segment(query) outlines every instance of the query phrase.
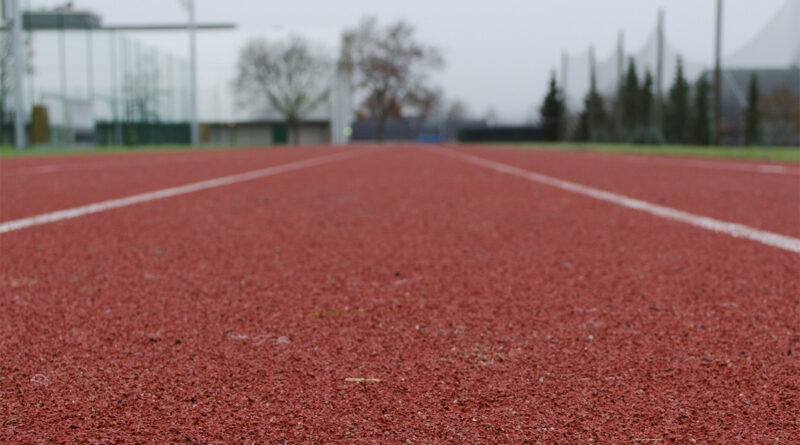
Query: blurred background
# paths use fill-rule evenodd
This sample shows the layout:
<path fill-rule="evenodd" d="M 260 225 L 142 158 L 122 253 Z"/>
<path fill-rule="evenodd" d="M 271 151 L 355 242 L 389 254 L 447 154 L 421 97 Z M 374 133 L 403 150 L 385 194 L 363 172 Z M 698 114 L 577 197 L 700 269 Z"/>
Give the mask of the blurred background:
<path fill-rule="evenodd" d="M 654 0 L 442 2 L 309 1 L 273 2 L 194 0 L 79 0 L 73 1 L 3 0 L 3 28 L 0 35 L 0 145 L 55 147 L 170 145 L 260 146 L 284 144 L 341 144 L 353 141 L 392 140 L 432 142 L 451 141 L 566 141 L 658 144 L 798 146 L 800 138 L 800 0 L 658 1 Z M 15 40 L 14 18 L 18 16 L 21 25 Z M 15 126 L 16 115 L 22 116 L 23 127 Z M 22 143 L 15 128 L 25 128 Z"/>

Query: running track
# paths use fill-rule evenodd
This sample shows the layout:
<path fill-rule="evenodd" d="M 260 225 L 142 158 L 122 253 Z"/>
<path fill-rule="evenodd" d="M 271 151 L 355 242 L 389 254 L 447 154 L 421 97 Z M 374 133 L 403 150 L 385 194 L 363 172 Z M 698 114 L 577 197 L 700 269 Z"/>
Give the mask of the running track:
<path fill-rule="evenodd" d="M 791 443 L 800 427 L 800 257 L 790 248 L 800 235 L 800 172 L 797 165 L 477 148 L 403 146 L 242 150 L 5 159 L 0 162 L 0 226 L 45 214 L 143 194 L 157 198 L 72 218 L 14 229 L 0 235 L 0 443 L 167 442 L 228 443 L 480 443 L 567 442 L 688 443 L 695 442 Z M 789 249 L 731 236 L 525 178 L 523 171 L 783 237 Z M 208 185 L 163 198 L 151 193 L 199 183 Z M 203 181 L 233 177 L 226 184 Z M 235 176 L 260 171 L 258 177 Z"/>

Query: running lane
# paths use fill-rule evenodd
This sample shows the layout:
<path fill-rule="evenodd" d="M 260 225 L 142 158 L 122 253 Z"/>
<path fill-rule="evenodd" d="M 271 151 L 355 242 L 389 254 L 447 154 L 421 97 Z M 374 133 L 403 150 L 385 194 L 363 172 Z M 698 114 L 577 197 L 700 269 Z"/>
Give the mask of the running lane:
<path fill-rule="evenodd" d="M 157 442 L 422 443 L 620 442 L 791 442 L 799 426 L 800 256 L 750 241 L 731 238 L 494 172 L 416 147 L 389 150 L 263 179 L 147 203 L 0 235 L 2 279 L 0 296 L 0 442 Z"/>
<path fill-rule="evenodd" d="M 201 150 L 160 153 L 135 153 L 79 155 L 54 157 L 44 156 L 0 159 L 0 222 L 126 196 L 226 175 L 234 174 L 266 167 L 338 152 L 343 149 L 328 147 L 293 147 L 276 149 L 249 149 Z"/>
<path fill-rule="evenodd" d="M 792 163 L 681 158 L 622 154 L 543 150 L 527 150 L 504 148 L 474 148 L 462 148 L 465 152 L 539 173 L 625 195 L 654 203 L 800 238 L 800 164 Z"/>

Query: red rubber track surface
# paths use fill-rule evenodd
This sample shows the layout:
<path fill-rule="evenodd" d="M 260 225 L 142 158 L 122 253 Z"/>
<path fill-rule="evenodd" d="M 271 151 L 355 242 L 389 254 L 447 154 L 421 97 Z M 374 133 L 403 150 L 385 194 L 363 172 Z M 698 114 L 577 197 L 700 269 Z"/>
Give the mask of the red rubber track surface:
<path fill-rule="evenodd" d="M 791 443 L 800 425 L 800 255 L 662 219 L 498 173 L 418 148 L 378 150 L 358 157 L 272 177 L 118 209 L 2 235 L 0 319 L 0 442 L 259 443 L 420 443 L 629 442 L 656 439 L 679 442 Z M 774 212 L 788 215 L 798 201 L 773 201 Z M 678 180 L 674 197 L 693 193 Z M 719 192 L 731 207 L 748 203 Z M 727 184 L 711 180 L 707 193 Z M 380 381 L 351 381 L 347 378 L 374 378 Z"/>
<path fill-rule="evenodd" d="M 0 221 L 10 220 L 164 188 L 294 161 L 332 152 L 330 148 L 304 147 L 291 150 L 265 149 L 214 150 L 155 153 L 126 153 L 95 155 L 78 155 L 55 157 L 8 158 L 0 160 Z"/>
<path fill-rule="evenodd" d="M 524 150 L 501 148 L 478 148 L 467 150 L 472 154 L 534 171 L 658 204 L 677 208 L 691 212 L 778 233 L 800 237 L 800 164 L 717 159 L 675 158 L 656 156 L 636 156 L 621 154 L 542 150 Z M 730 170 L 725 166 L 735 167 L 758 166 L 786 166 L 789 173 L 783 174 Z"/>

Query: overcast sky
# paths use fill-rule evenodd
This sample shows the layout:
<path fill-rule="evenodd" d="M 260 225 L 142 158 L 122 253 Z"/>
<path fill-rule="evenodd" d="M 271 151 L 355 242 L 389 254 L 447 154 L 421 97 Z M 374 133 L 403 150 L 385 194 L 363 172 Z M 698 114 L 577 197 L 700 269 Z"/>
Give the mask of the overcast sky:
<path fill-rule="evenodd" d="M 201 110 L 206 118 L 223 118 L 234 105 L 223 98 L 230 95 L 230 81 L 234 75 L 238 47 L 249 37 L 260 35 L 275 39 L 292 32 L 307 36 L 336 51 L 340 30 L 353 26 L 362 16 L 376 15 L 382 23 L 403 19 L 416 26 L 420 41 L 440 47 L 447 60 L 447 67 L 434 78 L 450 97 L 464 100 L 475 115 L 483 115 L 491 106 L 502 121 L 522 122 L 537 108 L 544 93 L 549 72 L 559 66 L 562 51 L 573 53 L 584 51 L 593 43 L 600 59 L 614 51 L 619 30 L 624 31 L 626 50 L 632 52 L 639 48 L 655 26 L 658 8 L 665 9 L 667 39 L 688 59 L 711 64 L 713 50 L 714 0 L 494 0 L 490 1 L 456 0 L 405 0 L 399 1 L 363 0 L 197 0 L 198 21 L 231 21 L 240 26 L 236 32 L 207 32 L 199 39 L 201 99 Z M 186 15 L 180 0 L 74 0 L 75 7 L 90 9 L 100 14 L 105 24 L 185 21 Z M 723 53 L 731 53 L 745 43 L 769 21 L 785 0 L 725 0 Z M 186 54 L 186 39 L 183 34 L 142 35 L 141 39 L 177 54 Z M 45 0 L 20 0 L 33 8 L 50 7 L 64 2 Z M 211 96 L 217 103 L 210 105 Z"/>

